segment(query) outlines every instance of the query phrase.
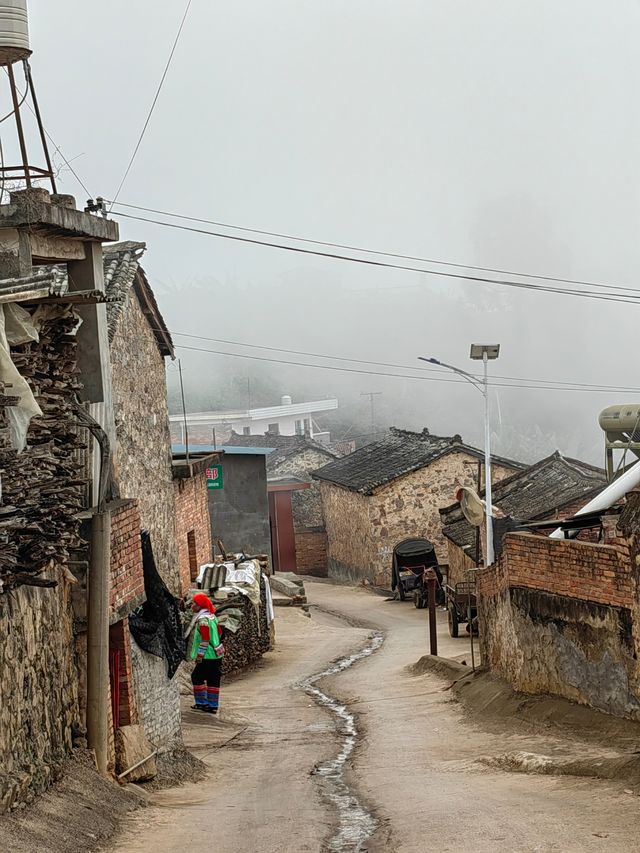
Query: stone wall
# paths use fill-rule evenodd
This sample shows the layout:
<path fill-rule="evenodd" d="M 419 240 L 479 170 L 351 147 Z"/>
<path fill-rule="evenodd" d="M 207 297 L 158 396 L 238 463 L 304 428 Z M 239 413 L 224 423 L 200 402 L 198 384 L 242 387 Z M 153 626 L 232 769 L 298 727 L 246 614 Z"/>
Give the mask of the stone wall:
<path fill-rule="evenodd" d="M 635 561 L 630 560 L 628 544 L 617 527 L 607 530 L 606 544 L 551 539 L 530 534 L 512 533 L 505 536 L 503 553 L 496 565 L 477 573 L 481 649 L 483 662 L 520 692 L 558 695 L 615 715 L 640 720 L 640 673 L 637 661 L 640 642 Z"/>
<path fill-rule="evenodd" d="M 292 495 L 292 503 L 294 524 L 295 530 L 324 526 L 324 519 L 319 481 L 312 480 L 310 474 L 314 471 L 333 460 L 333 456 L 311 448 L 307 448 L 294 454 L 275 467 L 269 469 L 269 479 L 273 479 L 285 477 L 295 477 L 311 484 L 309 488 L 295 491 Z"/>
<path fill-rule="evenodd" d="M 181 721 L 179 684 L 177 675 L 170 681 L 167 675 L 167 661 L 143 651 L 129 633 L 131 649 L 131 661 L 137 709 L 145 734 L 154 747 L 162 751 L 170 750 L 181 736 Z"/>
<path fill-rule="evenodd" d="M 137 499 L 142 527 L 150 533 L 158 571 L 174 594 L 178 594 L 180 586 L 171 454 L 164 358 L 160 353 L 155 335 L 141 309 L 136 294 L 131 290 L 122 309 L 111 345 L 112 382 L 118 444 L 115 456 L 115 475 L 120 497 Z"/>
<path fill-rule="evenodd" d="M 433 542 L 440 562 L 446 562 L 448 554 L 447 541 L 443 535 L 439 509 L 450 504 L 458 487 L 462 485 L 474 485 L 477 477 L 477 460 L 465 452 L 453 452 L 418 471 L 403 476 L 380 488 L 372 496 L 363 496 L 327 482 L 321 481 L 321 492 L 328 536 L 329 558 L 329 574 L 350 579 L 366 578 L 376 585 L 390 588 L 392 554 L 394 546 L 405 538 L 424 537 Z M 513 470 L 495 464 L 493 468 L 495 482 L 511 474 Z"/>
<path fill-rule="evenodd" d="M 368 512 L 368 498 L 325 481 L 320 481 L 322 503 L 327 533 L 328 567 L 328 575 L 337 579 L 359 582 L 365 579 L 372 579 L 374 570 L 374 540 Z"/>
<path fill-rule="evenodd" d="M 475 560 L 470 557 L 460 548 L 451 541 L 447 541 L 448 564 L 447 577 L 447 583 L 453 587 L 458 583 L 467 582 L 470 580 L 469 575 L 469 569 L 475 569 L 476 565 Z M 475 580 L 475 572 L 473 578 Z"/>
<path fill-rule="evenodd" d="M 182 478 L 174 480 L 174 488 L 181 587 L 181 594 L 184 595 L 193 585 L 193 572 L 202 565 L 211 562 L 213 555 L 209 501 L 206 482 L 206 476 L 203 471 L 190 478 Z"/>
<path fill-rule="evenodd" d="M 68 584 L 62 581 L 57 588 L 51 589 L 20 588 L 5 596 L 0 596 L 0 814 L 18 802 L 31 799 L 46 788 L 60 772 L 63 761 L 72 748 L 72 726 L 79 722 L 77 676 L 74 650 L 73 631 Z"/>

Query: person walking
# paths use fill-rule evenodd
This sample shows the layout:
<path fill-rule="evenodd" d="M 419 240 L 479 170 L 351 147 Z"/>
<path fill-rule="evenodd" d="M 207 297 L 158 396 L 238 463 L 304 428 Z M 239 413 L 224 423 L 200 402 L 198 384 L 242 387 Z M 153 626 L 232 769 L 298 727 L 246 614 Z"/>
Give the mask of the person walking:
<path fill-rule="evenodd" d="M 191 677 L 195 703 L 192 709 L 216 714 L 218 709 L 224 647 L 221 640 L 215 606 L 204 593 L 196 593 L 192 600 L 192 610 L 196 613 L 189 658 L 196 661 Z"/>

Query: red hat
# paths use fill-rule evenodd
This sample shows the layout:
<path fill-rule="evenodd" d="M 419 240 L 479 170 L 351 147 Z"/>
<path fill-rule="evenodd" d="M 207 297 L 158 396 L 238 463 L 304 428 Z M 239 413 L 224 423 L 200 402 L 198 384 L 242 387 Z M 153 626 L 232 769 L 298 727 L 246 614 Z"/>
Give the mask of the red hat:
<path fill-rule="evenodd" d="M 215 614 L 216 609 L 209 597 L 202 593 L 198 593 L 193 596 L 193 602 L 199 606 L 203 610 L 208 610 L 211 614 Z"/>

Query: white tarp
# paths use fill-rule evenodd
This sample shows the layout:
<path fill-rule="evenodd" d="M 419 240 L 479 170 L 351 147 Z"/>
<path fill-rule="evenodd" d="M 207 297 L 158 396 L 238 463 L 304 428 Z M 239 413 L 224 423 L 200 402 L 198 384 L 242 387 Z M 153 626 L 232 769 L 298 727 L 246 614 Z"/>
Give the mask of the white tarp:
<path fill-rule="evenodd" d="M 38 340 L 38 333 L 28 312 L 16 304 L 10 303 L 0 307 L 0 382 L 4 384 L 6 395 L 19 398 L 19 405 L 6 408 L 12 447 L 20 452 L 25 449 L 27 432 L 32 417 L 41 416 L 42 412 L 26 380 L 20 375 L 11 358 L 9 347 Z"/>

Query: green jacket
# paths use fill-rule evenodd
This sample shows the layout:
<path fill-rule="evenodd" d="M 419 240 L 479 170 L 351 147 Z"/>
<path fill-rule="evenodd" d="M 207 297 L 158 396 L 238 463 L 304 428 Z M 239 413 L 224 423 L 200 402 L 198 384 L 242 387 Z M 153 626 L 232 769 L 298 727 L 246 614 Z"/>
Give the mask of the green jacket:
<path fill-rule="evenodd" d="M 220 637 L 217 618 L 203 610 L 198 616 L 196 622 L 193 632 L 193 638 L 190 651 L 190 659 L 194 661 L 202 650 L 204 659 L 217 659 L 223 656 L 216 653 L 215 649 L 221 645 Z"/>

